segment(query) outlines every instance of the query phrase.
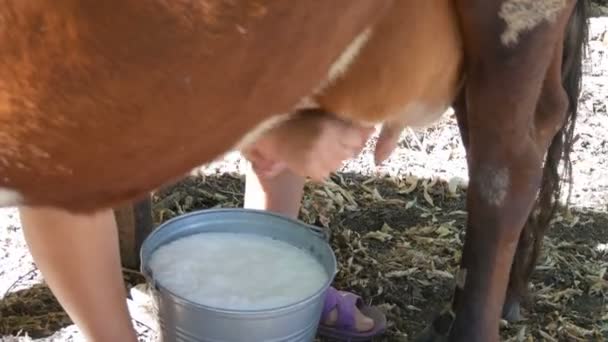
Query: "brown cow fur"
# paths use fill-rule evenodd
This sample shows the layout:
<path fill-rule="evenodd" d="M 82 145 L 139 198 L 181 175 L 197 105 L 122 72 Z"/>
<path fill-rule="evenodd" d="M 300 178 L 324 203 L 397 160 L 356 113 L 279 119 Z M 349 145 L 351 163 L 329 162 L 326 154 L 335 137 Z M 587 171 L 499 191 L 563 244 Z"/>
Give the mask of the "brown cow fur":
<path fill-rule="evenodd" d="M 51 2 L 2 1 L 0 11 L 0 205 L 52 206 L 80 212 L 109 207 L 140 196 L 204 163 L 221 156 L 257 125 L 273 115 L 287 112 L 304 96 L 311 93 L 326 77 L 332 64 L 353 40 L 380 17 L 392 2 L 388 0 L 282 1 L 242 1 L 218 0 L 167 2 L 163 1 L 110 0 L 98 1 L 59 0 Z"/>
<path fill-rule="evenodd" d="M 462 41 L 453 2 L 445 0 L 427 0 L 423 1 L 397 1 L 383 20 L 374 27 L 368 40 L 346 72 L 317 94 L 314 98 L 321 108 L 342 118 L 357 122 L 364 121 L 375 123 L 386 121 L 393 122 L 399 125 L 422 126 L 433 122 L 451 106 L 461 84 L 463 59 Z"/>

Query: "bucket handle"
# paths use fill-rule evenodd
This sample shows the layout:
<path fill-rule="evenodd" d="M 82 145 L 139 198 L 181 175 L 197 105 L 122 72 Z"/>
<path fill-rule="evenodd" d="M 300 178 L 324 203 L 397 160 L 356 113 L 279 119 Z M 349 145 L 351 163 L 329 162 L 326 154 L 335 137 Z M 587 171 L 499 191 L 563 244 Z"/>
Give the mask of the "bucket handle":
<path fill-rule="evenodd" d="M 307 224 L 306 223 L 306 228 L 319 237 L 323 240 L 329 242 L 330 238 L 330 237 L 328 232 L 322 228 L 313 225 Z"/>

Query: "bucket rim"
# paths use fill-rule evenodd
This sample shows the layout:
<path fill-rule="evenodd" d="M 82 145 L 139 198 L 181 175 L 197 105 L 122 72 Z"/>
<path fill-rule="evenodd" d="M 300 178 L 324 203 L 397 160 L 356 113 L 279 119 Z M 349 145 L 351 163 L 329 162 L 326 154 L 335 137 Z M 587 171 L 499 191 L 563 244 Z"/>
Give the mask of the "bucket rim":
<path fill-rule="evenodd" d="M 154 229 L 144 240 L 140 248 L 140 271 L 146 281 L 154 291 L 158 291 L 162 290 L 171 295 L 173 300 L 182 304 L 186 304 L 195 308 L 208 310 L 220 314 L 249 314 L 253 315 L 268 314 L 274 314 L 282 312 L 295 310 L 309 301 L 322 295 L 332 284 L 338 271 L 338 265 L 336 257 L 330 244 L 328 235 L 318 227 L 308 224 L 300 220 L 291 218 L 284 215 L 259 209 L 243 208 L 210 208 L 208 209 L 201 209 L 180 215 L 170 219 L 164 222 Z M 333 274 L 329 274 L 328 278 L 320 288 L 311 295 L 296 302 L 273 308 L 240 310 L 215 307 L 194 302 L 175 293 L 161 284 L 153 278 L 153 274 L 149 268 L 149 261 L 143 256 L 145 248 L 150 242 L 152 237 L 163 229 L 167 229 L 177 222 L 196 216 L 215 213 L 231 213 L 229 212 L 249 213 L 259 215 L 268 216 L 294 224 L 301 226 L 306 229 L 316 238 L 326 243 L 330 252 L 331 262 L 334 266 L 334 270 Z M 154 251 L 150 251 L 151 256 Z"/>

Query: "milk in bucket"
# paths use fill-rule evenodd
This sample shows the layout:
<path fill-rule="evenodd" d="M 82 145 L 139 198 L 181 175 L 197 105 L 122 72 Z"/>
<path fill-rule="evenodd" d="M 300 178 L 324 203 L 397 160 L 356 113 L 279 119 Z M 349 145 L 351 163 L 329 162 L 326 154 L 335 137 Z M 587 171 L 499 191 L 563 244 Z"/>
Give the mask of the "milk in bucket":
<path fill-rule="evenodd" d="M 324 268 L 312 254 L 291 244 L 264 236 L 244 233 L 231 233 L 212 232 L 196 234 L 175 240 L 158 248 L 150 257 L 149 267 L 158 283 L 180 297 L 202 305 L 231 310 L 261 310 L 286 306 L 310 297 L 328 281 L 329 276 Z"/>

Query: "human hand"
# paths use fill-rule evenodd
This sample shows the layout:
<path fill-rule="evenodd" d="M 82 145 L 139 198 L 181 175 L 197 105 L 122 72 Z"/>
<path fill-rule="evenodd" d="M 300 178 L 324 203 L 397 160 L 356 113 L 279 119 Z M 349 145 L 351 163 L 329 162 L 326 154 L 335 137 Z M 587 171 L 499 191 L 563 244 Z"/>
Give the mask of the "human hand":
<path fill-rule="evenodd" d="M 251 161 L 256 171 L 267 177 L 272 177 L 287 168 L 296 174 L 318 181 L 323 180 L 340 167 L 343 161 L 351 158 L 358 154 L 373 131 L 373 127 L 364 127 L 343 121 L 319 110 L 302 110 L 293 118 L 270 131 L 243 154 Z"/>

